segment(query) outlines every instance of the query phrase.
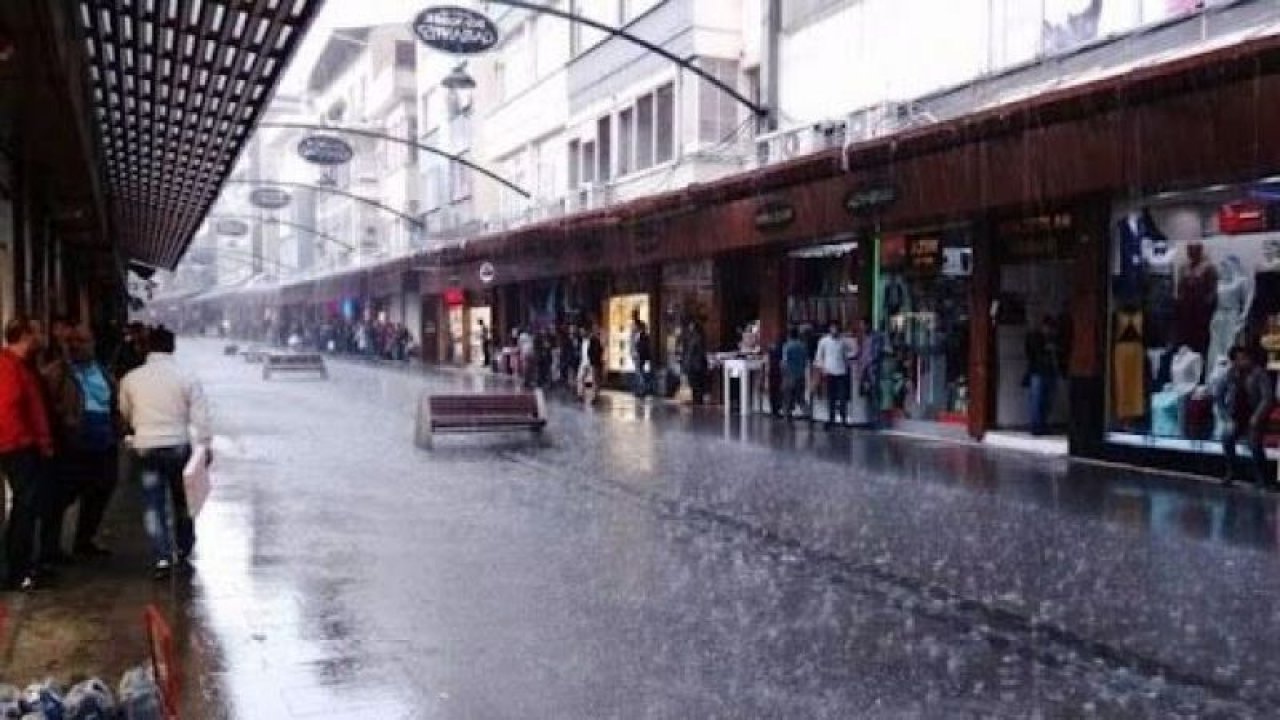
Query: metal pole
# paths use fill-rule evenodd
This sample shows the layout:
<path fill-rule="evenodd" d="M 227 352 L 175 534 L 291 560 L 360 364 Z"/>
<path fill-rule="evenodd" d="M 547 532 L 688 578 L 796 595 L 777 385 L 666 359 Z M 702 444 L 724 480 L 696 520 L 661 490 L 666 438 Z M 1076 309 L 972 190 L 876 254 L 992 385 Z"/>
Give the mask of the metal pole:
<path fill-rule="evenodd" d="M 736 90 L 686 59 L 679 57 L 659 46 L 619 28 L 613 27 L 579 15 L 549 6 L 522 0 L 486 0 L 491 3 L 521 9 L 536 13 L 547 14 L 594 28 L 612 36 L 621 38 L 663 57 L 698 76 L 730 96 L 760 117 L 766 117 L 771 114 L 769 109 L 756 104 Z"/>
<path fill-rule="evenodd" d="M 324 186 L 297 182 L 262 179 L 227 179 L 225 183 L 232 184 L 263 185 L 305 188 L 338 195 L 346 197 L 395 215 L 416 226 L 424 225 L 420 220 L 374 200 L 341 190 Z"/>
<path fill-rule="evenodd" d="M 289 129 L 300 129 L 321 132 L 331 132 L 355 135 L 375 139 L 380 139 L 401 144 L 443 157 L 455 163 L 463 165 L 492 179 L 527 198 L 531 197 L 530 193 L 514 183 L 488 169 L 455 154 L 411 140 L 364 129 L 321 125 L 298 122 L 260 122 L 257 127 Z"/>

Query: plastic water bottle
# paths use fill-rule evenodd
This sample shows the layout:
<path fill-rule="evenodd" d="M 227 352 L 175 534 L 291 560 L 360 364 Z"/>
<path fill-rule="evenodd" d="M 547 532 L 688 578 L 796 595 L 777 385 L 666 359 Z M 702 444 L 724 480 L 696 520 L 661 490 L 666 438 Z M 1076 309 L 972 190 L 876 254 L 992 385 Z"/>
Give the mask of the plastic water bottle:
<path fill-rule="evenodd" d="M 91 678 L 77 684 L 69 691 L 64 700 L 64 720 L 112 720 L 116 717 L 114 697 L 109 687 L 100 678 Z"/>
<path fill-rule="evenodd" d="M 121 681 L 119 688 L 119 698 L 120 716 L 125 720 L 163 720 L 160 692 L 150 667 L 140 666 L 127 671 Z"/>

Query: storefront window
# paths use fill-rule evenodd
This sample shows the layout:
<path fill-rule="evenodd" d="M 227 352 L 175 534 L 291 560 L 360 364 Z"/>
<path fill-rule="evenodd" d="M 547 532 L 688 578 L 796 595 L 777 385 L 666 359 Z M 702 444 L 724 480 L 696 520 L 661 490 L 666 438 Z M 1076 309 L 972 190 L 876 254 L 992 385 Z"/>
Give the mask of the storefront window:
<path fill-rule="evenodd" d="M 1241 186 L 1216 186 L 1193 192 L 1160 194 L 1141 202 L 1120 204 L 1113 216 L 1110 321 L 1108 417 L 1111 441 L 1219 453 L 1217 441 L 1225 420 L 1213 400 L 1212 389 L 1228 370 L 1228 351 L 1237 344 L 1259 352 L 1269 371 L 1280 371 L 1280 179 Z"/>
<path fill-rule="evenodd" d="M 856 327 L 862 309 L 859 302 L 862 268 L 860 243 L 856 239 L 805 248 L 791 252 L 788 256 L 789 275 L 787 307 L 787 319 L 790 326 L 811 328 L 819 335 L 833 322 L 846 330 Z"/>
<path fill-rule="evenodd" d="M 880 329 L 886 336 L 886 354 L 882 360 L 880 405 L 913 420 L 964 422 L 968 412 L 969 396 L 967 372 L 969 348 L 970 292 L 972 253 L 969 232 L 961 228 L 883 237 L 880 244 L 881 277 L 880 284 L 882 317 Z"/>
<path fill-rule="evenodd" d="M 606 357 L 607 371 L 617 373 L 629 373 L 634 371 L 630 350 L 630 340 L 633 314 L 652 328 L 650 309 L 650 296 L 646 294 L 630 294 L 611 297 L 608 302 L 608 331 Z"/>

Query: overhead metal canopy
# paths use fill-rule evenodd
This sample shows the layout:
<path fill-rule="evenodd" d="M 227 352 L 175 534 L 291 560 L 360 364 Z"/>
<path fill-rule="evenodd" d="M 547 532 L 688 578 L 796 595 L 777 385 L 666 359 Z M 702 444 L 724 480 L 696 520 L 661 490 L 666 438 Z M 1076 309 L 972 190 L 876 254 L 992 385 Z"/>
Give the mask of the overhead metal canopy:
<path fill-rule="evenodd" d="M 96 138 L 102 157 L 114 233 L 125 255 L 156 267 L 175 268 L 217 195 L 322 0 L 79 0 L 78 19 L 84 38 Z"/>

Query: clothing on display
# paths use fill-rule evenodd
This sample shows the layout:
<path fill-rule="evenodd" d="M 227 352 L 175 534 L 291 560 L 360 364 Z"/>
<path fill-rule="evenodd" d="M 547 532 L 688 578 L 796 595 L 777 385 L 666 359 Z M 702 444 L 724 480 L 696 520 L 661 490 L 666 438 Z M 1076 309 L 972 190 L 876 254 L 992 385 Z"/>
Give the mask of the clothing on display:
<path fill-rule="evenodd" d="M 1247 305 L 1252 293 L 1249 279 L 1245 274 L 1239 258 L 1232 256 L 1222 262 L 1217 289 L 1216 307 L 1210 325 L 1210 342 L 1206 359 L 1206 366 L 1211 369 L 1216 368 L 1219 358 L 1225 357 L 1244 329 L 1248 310 Z"/>
<path fill-rule="evenodd" d="M 1115 328 L 1113 354 L 1112 392 L 1114 417 L 1124 421 L 1133 421 L 1146 415 L 1146 356 L 1143 341 L 1143 317 L 1140 311 L 1117 311 L 1115 318 Z"/>
<path fill-rule="evenodd" d="M 1153 394 L 1151 402 L 1152 434 L 1157 436 L 1172 437 L 1183 437 L 1183 423 L 1184 401 L 1195 391 L 1203 374 L 1203 356 L 1184 345 L 1177 352 L 1171 360 L 1171 382 L 1162 390 Z"/>
<path fill-rule="evenodd" d="M 1201 247 L 1198 243 L 1189 247 L 1189 257 L 1186 263 L 1179 267 L 1175 289 L 1175 324 L 1177 344 L 1186 346 L 1203 355 L 1208 349 L 1210 342 L 1210 327 L 1216 304 L 1218 288 L 1218 273 L 1212 264 L 1203 254 L 1203 250 L 1195 251 Z"/>

